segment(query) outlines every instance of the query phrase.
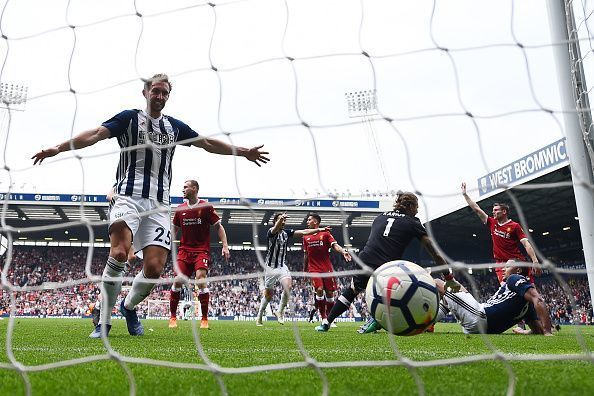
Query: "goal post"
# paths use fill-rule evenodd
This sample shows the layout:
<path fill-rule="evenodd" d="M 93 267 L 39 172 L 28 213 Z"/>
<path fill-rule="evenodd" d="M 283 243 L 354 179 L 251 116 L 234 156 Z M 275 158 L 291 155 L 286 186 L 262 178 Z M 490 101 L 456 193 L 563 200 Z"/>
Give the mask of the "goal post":
<path fill-rule="evenodd" d="M 591 162 L 594 158 L 589 158 L 588 147 L 592 147 L 591 137 L 588 130 L 582 127 L 591 128 L 590 108 L 581 107 L 580 96 L 587 95 L 584 91 L 580 92 L 582 86 L 585 86 L 585 78 L 581 64 L 578 35 L 575 29 L 575 23 L 572 8 L 572 3 L 564 0 L 547 0 L 547 7 L 555 60 L 564 121 L 566 130 L 566 141 L 572 173 L 572 178 L 586 268 L 587 272 L 591 299 L 594 294 L 594 176 Z M 590 120 L 589 125 L 585 125 L 579 121 L 584 118 Z"/>

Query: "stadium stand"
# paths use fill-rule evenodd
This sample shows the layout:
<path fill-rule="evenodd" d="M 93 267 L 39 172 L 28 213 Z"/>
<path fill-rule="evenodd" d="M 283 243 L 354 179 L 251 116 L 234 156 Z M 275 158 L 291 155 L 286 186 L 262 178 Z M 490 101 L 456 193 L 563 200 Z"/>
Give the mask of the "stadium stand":
<path fill-rule="evenodd" d="M 209 316 L 222 318 L 255 317 L 259 302 L 259 278 L 247 279 L 234 279 L 233 275 L 257 273 L 260 269 L 255 252 L 251 250 L 232 251 L 232 259 L 227 263 L 214 254 L 210 276 L 232 276 L 228 279 L 209 283 L 212 294 Z M 7 273 L 7 280 L 18 286 L 41 286 L 45 283 L 61 283 L 86 278 L 85 269 L 87 249 L 79 247 L 41 247 L 15 246 L 13 259 Z M 68 317 L 89 317 L 99 294 L 98 285 L 91 283 L 82 283 L 78 285 L 50 290 L 16 292 L 16 316 Z M 536 285 L 546 298 L 554 322 L 561 324 L 593 324 L 593 314 L 586 275 L 574 275 L 565 277 L 577 304 L 577 310 L 573 309 L 566 294 L 553 276 L 546 274 L 536 280 Z M 309 280 L 305 278 L 294 278 L 293 299 L 294 317 L 306 319 L 313 306 L 313 295 Z M 496 277 L 491 272 L 473 275 L 479 290 L 479 301 L 485 301 L 497 288 Z M 354 305 L 345 316 L 352 319 L 363 320 L 367 315 L 367 308 L 363 297 L 359 296 Z M 107 257 L 108 248 L 95 249 L 92 264 L 92 274 L 99 274 Z M 168 301 L 170 282 L 156 286 L 148 300 Z M 2 290 L 0 296 L 0 316 L 8 316 L 10 312 L 10 296 L 6 290 Z M 291 251 L 288 260 L 294 270 L 301 269 L 302 254 L 298 251 Z M 336 255 L 332 255 L 336 272 L 355 269 L 355 264 L 346 264 Z M 173 278 L 173 266 L 170 260 L 161 278 Z M 162 304 L 162 312 L 151 312 L 152 316 L 167 317 L 168 305 Z M 340 289 L 349 283 L 351 277 L 340 277 Z M 142 317 L 147 315 L 147 304 L 142 304 L 139 313 Z M 565 266 L 579 267 L 584 265 L 579 263 Z M 137 263 L 132 276 L 141 265 Z M 469 285 L 461 278 L 462 283 Z"/>

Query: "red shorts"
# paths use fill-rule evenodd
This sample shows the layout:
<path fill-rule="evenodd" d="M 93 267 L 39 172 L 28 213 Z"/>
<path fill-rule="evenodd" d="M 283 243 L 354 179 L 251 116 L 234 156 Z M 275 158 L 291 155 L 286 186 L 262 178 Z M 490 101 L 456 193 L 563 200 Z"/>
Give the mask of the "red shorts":
<path fill-rule="evenodd" d="M 200 269 L 208 270 L 208 267 L 210 259 L 210 253 L 202 251 L 195 252 L 182 250 L 178 251 L 177 261 L 179 269 L 182 273 L 188 277 L 191 277 L 194 273 Z M 174 271 L 177 275 L 178 273 L 174 265 Z"/>
<path fill-rule="evenodd" d="M 334 277 L 313 277 L 311 278 L 314 289 L 321 289 L 329 291 L 336 291 L 337 289 L 336 278 Z M 324 273 L 328 273 L 330 272 L 326 272 Z"/>

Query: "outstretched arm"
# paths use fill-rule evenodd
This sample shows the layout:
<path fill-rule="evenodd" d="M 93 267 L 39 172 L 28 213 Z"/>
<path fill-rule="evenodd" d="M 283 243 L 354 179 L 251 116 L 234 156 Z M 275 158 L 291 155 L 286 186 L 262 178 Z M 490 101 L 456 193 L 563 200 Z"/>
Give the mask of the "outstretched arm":
<path fill-rule="evenodd" d="M 259 166 L 268 162 L 269 158 L 267 156 L 268 152 L 259 150 L 263 147 L 263 145 L 247 148 L 231 145 L 216 139 L 204 137 L 194 141 L 192 145 L 203 149 L 211 153 L 223 155 L 235 155 L 244 157 Z"/>
<path fill-rule="evenodd" d="M 336 242 L 332 244 L 332 249 L 342 255 L 345 260 L 345 261 L 349 262 L 352 261 L 352 257 L 350 253 Z"/>
<path fill-rule="evenodd" d="M 488 216 L 479 206 L 479 205 L 470 198 L 467 193 L 466 188 L 466 184 L 464 181 L 461 186 L 461 188 L 462 194 L 470 208 L 475 212 L 478 217 L 479 217 L 483 224 L 486 224 Z"/>
<path fill-rule="evenodd" d="M 442 266 L 448 264 L 446 260 L 441 256 L 435 247 L 430 237 L 425 234 L 421 239 L 421 243 L 424 248 L 433 259 L 437 266 Z M 461 287 L 461 284 L 455 280 L 452 273 L 450 273 L 449 268 L 444 270 L 440 271 L 440 273 L 444 278 L 446 280 L 445 285 L 446 289 L 455 292 L 459 291 Z"/>
<path fill-rule="evenodd" d="M 226 261 L 228 261 L 230 257 L 230 253 L 225 229 L 224 228 L 220 221 L 218 221 L 214 226 L 217 232 L 219 239 L 222 243 L 222 252 L 221 250 L 222 255 Z"/>
<path fill-rule="evenodd" d="M 321 228 L 310 229 L 300 230 L 295 230 L 293 236 L 296 237 L 301 237 L 307 235 L 313 234 L 318 232 L 327 231 L 331 231 L 331 227 L 323 227 Z"/>
<path fill-rule="evenodd" d="M 437 265 L 441 266 L 442 265 L 447 265 L 447 264 L 446 260 L 442 257 L 436 249 L 430 237 L 426 235 L 424 235 L 421 239 L 421 243 L 424 248 L 433 259 Z"/>
<path fill-rule="evenodd" d="M 42 163 L 45 158 L 52 157 L 62 152 L 71 150 L 71 142 L 74 149 L 81 149 L 95 144 L 100 141 L 110 137 L 110 132 L 105 126 L 99 126 L 97 128 L 85 131 L 77 135 L 71 139 L 48 149 L 42 150 L 30 158 L 34 160 L 34 165 Z"/>

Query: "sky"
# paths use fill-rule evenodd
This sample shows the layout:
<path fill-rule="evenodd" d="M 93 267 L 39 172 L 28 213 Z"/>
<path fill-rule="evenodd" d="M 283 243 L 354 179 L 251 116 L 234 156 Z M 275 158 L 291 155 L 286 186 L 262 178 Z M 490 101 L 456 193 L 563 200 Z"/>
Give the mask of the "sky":
<path fill-rule="evenodd" d="M 467 181 L 476 199 L 477 179 L 565 136 L 545 1 L 538 0 L 504 1 L 457 0 L 453 1 L 263 0 L 217 1 L 215 7 L 199 1 L 1 1 L 0 32 L 9 39 L 0 39 L 1 81 L 27 84 L 29 98 L 24 112 L 1 113 L 0 145 L 4 170 L 0 175 L 0 190 L 20 192 L 104 194 L 114 182 L 119 150 L 116 140 L 105 140 L 90 148 L 62 154 L 34 168 L 30 157 L 41 149 L 63 142 L 81 131 L 96 127 L 123 109 L 145 108 L 141 78 L 162 72 L 169 74 L 174 85 L 164 113 L 183 120 L 199 133 L 247 147 L 263 144 L 272 161 L 261 169 L 242 158 L 216 156 L 195 148 L 178 147 L 173 166 L 172 194 L 180 196 L 184 179 L 199 179 L 201 196 L 225 196 L 305 198 L 336 192 L 358 198 L 367 191 L 383 193 L 379 200 L 392 201 L 388 193 L 399 189 L 418 191 L 424 196 L 420 217 L 426 221 L 465 206 L 459 190 L 461 181 Z M 376 89 L 378 114 L 363 118 L 349 116 L 344 93 Z"/>

